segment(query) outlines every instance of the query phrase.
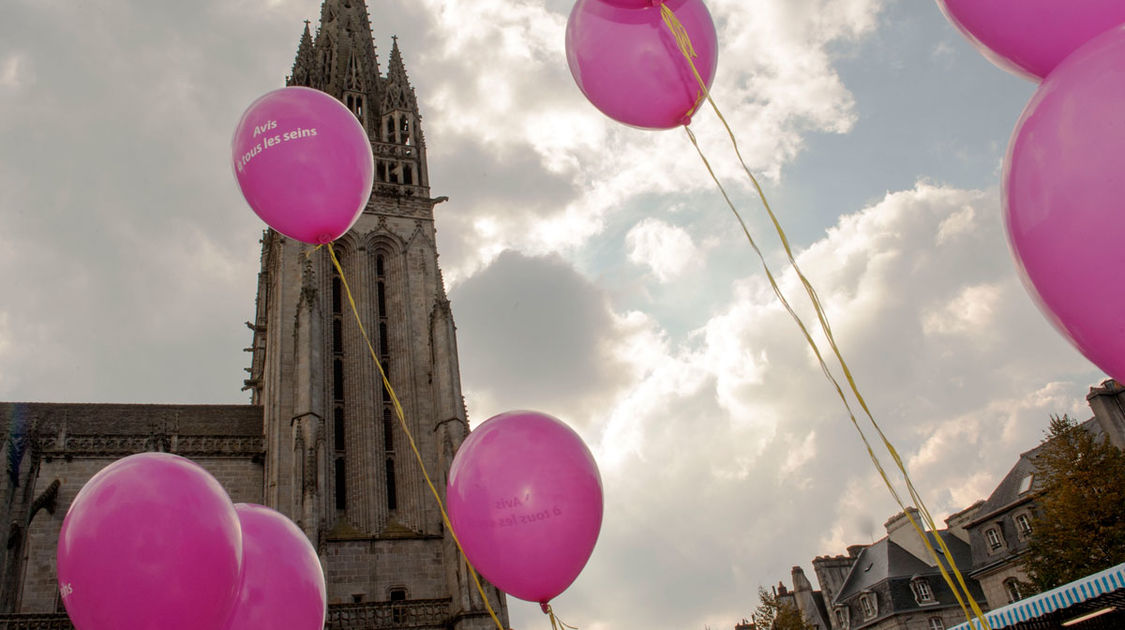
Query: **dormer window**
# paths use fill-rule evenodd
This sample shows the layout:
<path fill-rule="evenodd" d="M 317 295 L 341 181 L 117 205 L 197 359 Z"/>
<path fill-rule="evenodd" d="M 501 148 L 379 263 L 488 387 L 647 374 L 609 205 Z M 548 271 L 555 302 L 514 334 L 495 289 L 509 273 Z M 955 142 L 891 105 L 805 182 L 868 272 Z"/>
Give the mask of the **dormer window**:
<path fill-rule="evenodd" d="M 991 527 L 986 529 L 984 533 L 989 547 L 990 553 L 998 550 L 1002 548 L 1004 543 L 1000 531 L 998 527 Z"/>
<path fill-rule="evenodd" d="M 1029 537 L 1032 532 L 1029 516 L 1025 513 L 1020 513 L 1015 516 L 1016 529 L 1021 539 Z"/>
<path fill-rule="evenodd" d="M 920 604 L 935 603 L 932 589 L 925 577 L 917 577 L 911 580 L 911 586 L 916 602 Z"/>
<path fill-rule="evenodd" d="M 841 630 L 848 630 L 850 623 L 850 619 L 849 608 L 846 606 L 839 606 L 834 609 L 834 613 L 837 627 Z"/>
<path fill-rule="evenodd" d="M 860 596 L 859 603 L 865 619 L 870 619 L 875 617 L 878 613 L 877 598 L 875 593 L 868 591 Z"/>

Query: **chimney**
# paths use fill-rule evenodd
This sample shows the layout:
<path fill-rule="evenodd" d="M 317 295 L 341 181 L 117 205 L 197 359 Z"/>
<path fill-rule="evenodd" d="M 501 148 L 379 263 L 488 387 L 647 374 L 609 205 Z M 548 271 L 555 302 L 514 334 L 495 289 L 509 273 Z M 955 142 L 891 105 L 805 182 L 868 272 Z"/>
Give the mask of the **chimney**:
<path fill-rule="evenodd" d="M 967 544 L 970 544 L 969 534 L 966 526 L 975 518 L 984 502 L 984 500 L 978 500 L 967 508 L 961 511 L 951 515 L 944 520 L 950 533 Z"/>
<path fill-rule="evenodd" d="M 791 577 L 793 585 L 793 591 L 796 593 L 807 592 L 811 593 L 813 589 L 811 583 L 804 574 L 802 567 L 798 566 L 793 566 L 791 570 Z"/>
<path fill-rule="evenodd" d="M 915 528 L 911 524 L 908 514 L 920 528 L 926 529 L 917 510 L 909 506 L 906 511 L 893 516 L 885 523 L 888 539 L 930 566 L 935 566 L 934 562 Z"/>
<path fill-rule="evenodd" d="M 836 555 L 838 556 L 819 556 L 813 559 L 814 572 L 816 576 L 826 604 L 831 606 L 841 589 L 852 566 L 855 561 L 854 556 Z M 862 549 L 863 545 L 858 547 Z"/>
<path fill-rule="evenodd" d="M 1112 379 L 1108 379 L 1097 387 L 1091 387 L 1087 400 L 1099 424 L 1108 437 L 1111 443 L 1120 449 L 1125 450 L 1125 387 Z"/>

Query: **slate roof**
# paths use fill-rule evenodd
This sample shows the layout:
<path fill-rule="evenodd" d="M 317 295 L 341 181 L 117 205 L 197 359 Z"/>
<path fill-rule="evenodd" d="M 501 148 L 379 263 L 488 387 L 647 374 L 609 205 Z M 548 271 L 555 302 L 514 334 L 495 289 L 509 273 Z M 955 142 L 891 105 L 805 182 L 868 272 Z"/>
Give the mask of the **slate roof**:
<path fill-rule="evenodd" d="M 859 554 L 835 601 L 842 602 L 888 579 L 937 576 L 938 580 L 943 581 L 939 569 L 924 562 L 888 538 L 884 538 L 866 548 Z M 959 569 L 966 570 L 970 567 L 970 546 L 945 530 L 941 530 L 939 534 L 953 555 L 953 558 Z M 926 533 L 935 550 L 941 551 L 931 533 Z"/>
<path fill-rule="evenodd" d="M 1030 503 L 1034 496 L 1043 486 L 1043 477 L 1037 474 L 1036 459 L 1046 445 L 1040 444 L 1034 448 L 1022 453 L 1017 461 L 978 510 L 977 514 L 967 526 L 974 541 L 973 552 L 973 567 L 977 570 L 986 570 L 990 567 L 1005 563 L 1009 558 L 1022 552 L 1026 546 L 1026 542 L 1014 537 L 1015 532 L 1008 523 L 1005 513 L 1023 504 Z M 1005 524 L 1001 528 L 1007 544 L 1004 550 L 998 554 L 991 553 L 980 532 L 980 525 L 989 521 Z M 1092 418 L 1077 426 L 1098 437 L 1104 436 L 1104 430 L 1096 418 Z M 1020 492 L 1021 486 L 1028 475 L 1032 475 L 1032 483 L 1026 491 Z"/>
<path fill-rule="evenodd" d="M 1020 458 L 980 508 L 979 515 L 975 520 L 981 520 L 1021 499 L 1021 494 L 1018 490 L 1021 482 L 1027 475 L 1036 472 L 1036 466 L 1034 461 L 1045 445 L 1042 444 L 1021 454 Z M 1094 417 L 1077 426 L 1099 437 L 1104 435 L 1104 430 Z M 1035 477 L 1030 491 L 1034 492 L 1042 487 L 1042 480 Z"/>

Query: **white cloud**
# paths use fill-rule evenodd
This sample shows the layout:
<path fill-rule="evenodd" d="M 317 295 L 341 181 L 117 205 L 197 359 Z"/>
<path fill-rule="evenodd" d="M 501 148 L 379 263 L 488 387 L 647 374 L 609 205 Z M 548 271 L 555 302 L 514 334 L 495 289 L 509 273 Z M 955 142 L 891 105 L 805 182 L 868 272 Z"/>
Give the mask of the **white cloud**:
<path fill-rule="evenodd" d="M 646 218 L 632 227 L 626 236 L 625 243 L 629 260 L 635 263 L 647 266 L 660 282 L 664 283 L 678 277 L 689 270 L 701 267 L 703 263 L 700 249 L 695 244 L 690 235 L 682 227 L 671 225 L 656 218 Z"/>
<path fill-rule="evenodd" d="M 20 89 L 34 83 L 35 77 L 29 56 L 25 53 L 14 52 L 0 58 L 0 88 Z"/>
<path fill-rule="evenodd" d="M 924 334 L 953 334 L 984 330 L 995 324 L 993 318 L 997 304 L 1002 298 L 1002 286 L 985 284 L 966 287 L 946 305 L 925 315 L 922 324 Z"/>
<path fill-rule="evenodd" d="M 767 576 L 784 577 L 790 567 L 821 553 L 842 553 L 846 545 L 870 541 L 897 508 L 795 327 L 760 277 L 737 282 L 727 304 L 684 338 L 671 337 L 651 315 L 636 311 L 614 316 L 614 324 L 587 329 L 589 337 L 608 347 L 621 365 L 618 383 L 598 383 L 603 410 L 584 418 L 584 435 L 593 441 L 610 501 L 599 551 L 577 584 L 560 601 L 559 607 L 584 610 L 587 624 L 607 623 L 628 614 L 643 626 L 657 628 L 697 626 L 714 617 L 738 618 L 749 611 L 738 606 Z M 800 264 L 820 290 L 838 338 L 875 416 L 904 459 L 930 510 L 939 518 L 985 496 L 1022 451 L 1035 445 L 1050 413 L 1082 411 L 1084 388 L 1098 377 L 1053 331 L 1024 296 L 1003 242 L 996 192 L 967 191 L 921 184 L 844 217 L 821 239 L 797 254 Z M 706 615 L 643 605 L 668 591 L 713 602 Z M 782 286 L 795 304 L 806 302 L 792 273 L 782 273 Z M 866 428 L 901 496 L 907 496 L 892 462 Z M 965 222 L 956 238 L 935 239 L 940 225 Z M 1053 375 L 1051 386 L 1034 386 L 1046 373 Z"/>
<path fill-rule="evenodd" d="M 520 171 L 567 185 L 566 194 L 548 197 L 546 188 L 535 203 L 501 209 L 490 203 L 461 203 L 453 232 L 472 244 L 444 246 L 446 273 L 453 284 L 490 262 L 499 251 L 514 249 L 535 254 L 570 251 L 603 230 L 608 216 L 637 194 L 706 190 L 712 186 L 681 131 L 651 132 L 624 127 L 605 118 L 585 101 L 570 76 L 565 62 L 564 33 L 569 2 L 544 3 L 525 0 L 486 0 L 470 3 L 425 0 L 426 17 L 433 21 L 414 72 L 441 79 L 421 92 L 428 135 L 445 139 L 471 138 L 478 150 L 503 163 L 516 154 L 533 156 L 533 162 L 520 162 Z M 773 178 L 803 150 L 805 134 L 816 131 L 841 133 L 855 124 L 854 101 L 832 66 L 830 48 L 854 42 L 874 28 L 883 0 L 768 0 L 752 3 L 724 0 L 711 5 L 723 47 L 713 93 L 737 134 L 750 166 Z M 711 113 L 697 115 L 693 127 L 710 155 L 728 151 L 729 140 Z M 497 229 L 485 234 L 464 229 L 480 213 L 497 218 Z M 431 149 L 431 175 L 446 173 L 442 144 Z M 718 162 L 719 173 L 743 180 L 729 160 Z M 514 186 L 515 182 L 500 180 L 498 186 Z"/>
<path fill-rule="evenodd" d="M 10 329 L 8 324 L 9 316 L 7 312 L 0 312 L 0 357 L 6 356 L 10 347 Z M 0 387 L 2 387 L 6 376 L 4 366 L 0 361 Z"/>

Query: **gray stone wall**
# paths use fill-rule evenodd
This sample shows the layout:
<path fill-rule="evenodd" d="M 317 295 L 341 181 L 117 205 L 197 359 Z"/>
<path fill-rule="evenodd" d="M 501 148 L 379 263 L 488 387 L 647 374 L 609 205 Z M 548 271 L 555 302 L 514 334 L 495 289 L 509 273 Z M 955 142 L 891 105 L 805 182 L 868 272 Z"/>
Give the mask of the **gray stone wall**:
<path fill-rule="evenodd" d="M 11 478 L 5 474 L 5 496 L 14 496 L 8 507 L 8 521 L 16 524 L 29 522 L 17 561 L 10 560 L 4 571 L 18 586 L 13 610 L 22 613 L 55 613 L 57 605 L 56 547 L 62 522 L 76 495 L 92 476 L 116 460 L 137 452 L 152 451 L 172 452 L 193 459 L 216 477 L 236 502 L 262 502 L 262 468 L 261 409 L 247 405 L 172 405 L 0 403 L 0 415 L 8 421 L 10 435 L 15 411 L 18 406 L 20 423 L 26 427 L 28 440 L 20 465 L 19 487 L 11 488 Z M 54 503 L 32 514 L 23 496 L 38 497 L 58 481 Z"/>

